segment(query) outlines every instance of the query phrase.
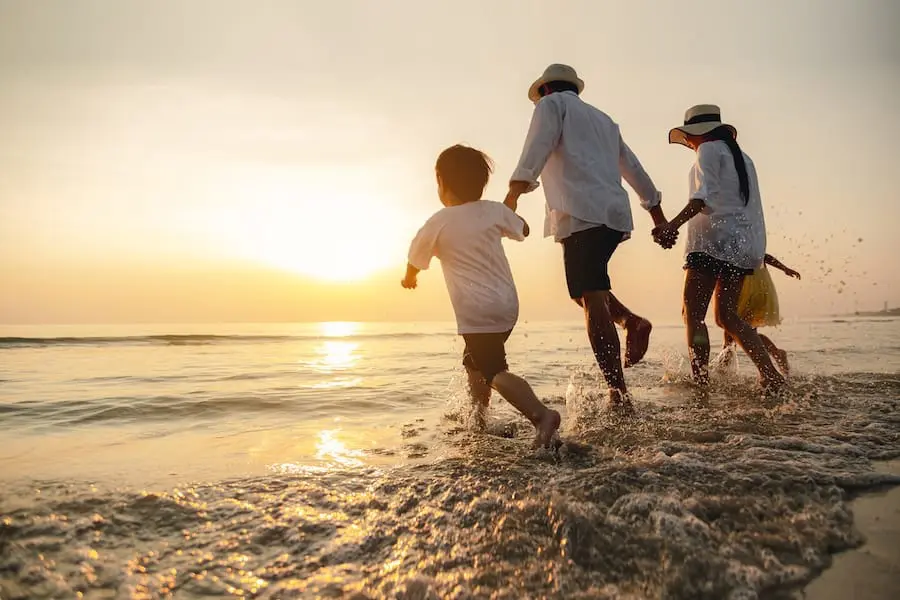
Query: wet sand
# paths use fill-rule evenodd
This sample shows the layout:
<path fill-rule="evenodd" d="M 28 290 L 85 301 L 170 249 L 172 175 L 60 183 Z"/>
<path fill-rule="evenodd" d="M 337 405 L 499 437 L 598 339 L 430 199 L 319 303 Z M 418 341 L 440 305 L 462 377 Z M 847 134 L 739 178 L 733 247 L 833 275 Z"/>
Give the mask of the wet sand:
<path fill-rule="evenodd" d="M 900 486 L 884 491 L 863 495 L 852 502 L 855 525 L 865 537 L 865 544 L 859 548 L 836 555 L 832 566 L 806 588 L 806 597 L 810 600 L 880 600 L 900 597 Z M 900 460 L 884 464 L 879 470 L 900 475 Z"/>

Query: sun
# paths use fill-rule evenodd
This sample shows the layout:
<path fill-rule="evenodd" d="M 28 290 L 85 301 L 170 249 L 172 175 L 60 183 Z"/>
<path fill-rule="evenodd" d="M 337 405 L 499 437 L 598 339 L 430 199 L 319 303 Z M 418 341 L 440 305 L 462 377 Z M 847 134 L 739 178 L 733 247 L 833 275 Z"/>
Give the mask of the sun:
<path fill-rule="evenodd" d="M 346 231 L 329 234 L 325 232 L 281 232 L 277 226 L 266 227 L 267 233 L 260 237 L 250 253 L 251 258 L 268 265 L 319 280 L 331 282 L 351 282 L 363 280 L 378 272 L 391 266 L 394 258 L 386 248 L 376 239 L 366 238 L 362 233 Z"/>
<path fill-rule="evenodd" d="M 378 272 L 393 267 L 404 258 L 404 250 L 399 243 L 403 238 L 396 216 L 382 198 L 370 191 L 352 188 L 319 190 L 308 186 L 262 190 L 251 206 L 245 206 L 230 218 L 228 242 L 241 257 L 267 266 L 285 270 L 317 280 L 329 282 L 354 282 L 366 279 Z"/>

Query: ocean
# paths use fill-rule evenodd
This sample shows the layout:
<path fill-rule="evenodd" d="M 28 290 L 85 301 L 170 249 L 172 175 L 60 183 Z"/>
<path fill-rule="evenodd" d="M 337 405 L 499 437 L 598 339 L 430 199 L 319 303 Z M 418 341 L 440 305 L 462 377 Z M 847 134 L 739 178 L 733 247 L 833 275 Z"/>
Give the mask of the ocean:
<path fill-rule="evenodd" d="M 900 319 L 851 318 L 794 321 L 768 333 L 789 352 L 793 369 L 790 391 L 769 401 L 758 393 L 751 363 L 741 355 L 735 370 L 715 375 L 708 395 L 691 386 L 682 326 L 656 326 L 646 361 L 626 372 L 638 413 L 633 421 L 610 417 L 602 408 L 604 392 L 581 322 L 521 322 L 507 345 L 511 370 L 525 377 L 544 400 L 565 415 L 559 451 L 531 450 L 532 428 L 495 394 L 487 433 L 470 428 L 460 363 L 461 344 L 450 323 L 330 323 L 314 324 L 1 327 L 0 336 L 0 598 L 391 598 L 623 598 L 710 599 L 793 598 L 838 552 L 861 544 L 847 501 L 855 494 L 900 484 L 900 477 L 877 470 L 878 461 L 900 457 Z"/>

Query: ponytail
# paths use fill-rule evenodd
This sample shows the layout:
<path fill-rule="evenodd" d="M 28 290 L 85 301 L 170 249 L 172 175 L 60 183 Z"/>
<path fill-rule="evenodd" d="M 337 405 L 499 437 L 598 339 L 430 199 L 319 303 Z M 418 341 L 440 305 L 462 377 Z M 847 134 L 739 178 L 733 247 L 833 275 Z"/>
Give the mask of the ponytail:
<path fill-rule="evenodd" d="M 725 126 L 720 126 L 707 134 L 705 138 L 710 141 L 714 140 L 723 141 L 728 147 L 732 155 L 739 180 L 740 194 L 744 201 L 745 207 L 749 201 L 749 178 L 742 150 L 736 140 L 732 130 Z"/>

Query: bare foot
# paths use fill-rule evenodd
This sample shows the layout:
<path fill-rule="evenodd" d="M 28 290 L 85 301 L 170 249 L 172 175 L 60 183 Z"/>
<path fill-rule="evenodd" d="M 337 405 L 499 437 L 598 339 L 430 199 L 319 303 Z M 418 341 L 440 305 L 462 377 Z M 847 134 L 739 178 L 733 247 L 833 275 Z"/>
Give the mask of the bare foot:
<path fill-rule="evenodd" d="M 736 354 L 734 346 L 729 345 L 722 349 L 722 350 L 716 358 L 711 361 L 711 368 L 717 372 L 723 372 L 730 368 L 734 361 Z"/>
<path fill-rule="evenodd" d="M 786 387 L 787 383 L 785 379 L 779 375 L 777 378 L 767 379 L 762 379 L 760 383 L 762 387 L 765 397 L 772 398 L 778 395 Z"/>
<path fill-rule="evenodd" d="M 630 417 L 635 416 L 636 412 L 628 394 L 624 394 L 617 390 L 610 390 L 608 408 L 610 412 L 619 417 Z"/>
<path fill-rule="evenodd" d="M 476 432 L 484 432 L 487 427 L 487 415 L 488 409 L 485 405 L 478 403 L 474 403 L 472 412 L 470 416 L 469 424 L 472 430 Z"/>
<path fill-rule="evenodd" d="M 701 387 L 707 387 L 710 382 L 710 378 L 708 365 L 700 363 L 699 361 L 692 361 L 691 365 L 692 369 L 692 379 L 694 384 Z"/>
<path fill-rule="evenodd" d="M 642 360 L 648 349 L 650 336 L 652 329 L 652 324 L 646 319 L 639 317 L 635 317 L 626 324 L 626 350 L 625 354 L 624 367 L 628 368 L 636 364 Z"/>
<path fill-rule="evenodd" d="M 549 447 L 554 435 L 560 427 L 561 417 L 556 410 L 548 409 L 545 413 L 543 418 L 540 423 L 536 426 L 537 432 L 534 444 L 535 448 Z"/>
<path fill-rule="evenodd" d="M 790 367 L 788 361 L 788 356 L 786 351 L 779 349 L 773 356 L 778 367 L 784 376 L 787 377 L 790 372 Z"/>

